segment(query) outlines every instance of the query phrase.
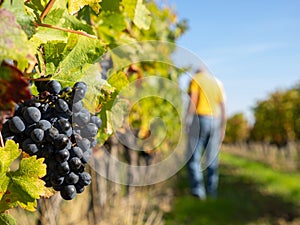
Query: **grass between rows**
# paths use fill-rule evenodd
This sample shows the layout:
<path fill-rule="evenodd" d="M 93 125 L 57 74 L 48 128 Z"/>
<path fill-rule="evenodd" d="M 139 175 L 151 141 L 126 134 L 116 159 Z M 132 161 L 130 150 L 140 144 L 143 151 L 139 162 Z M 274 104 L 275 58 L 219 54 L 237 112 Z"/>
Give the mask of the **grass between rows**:
<path fill-rule="evenodd" d="M 219 195 L 217 199 L 210 199 L 203 201 L 196 199 L 189 195 L 188 181 L 186 167 L 181 171 L 174 186 L 176 190 L 176 197 L 174 201 L 173 210 L 169 213 L 165 215 L 166 225 L 219 225 L 266 224 L 300 224 L 300 173 L 291 173 L 280 171 L 276 171 L 262 163 L 252 161 L 248 159 L 239 157 L 225 152 L 221 152 L 220 157 L 220 174 Z"/>

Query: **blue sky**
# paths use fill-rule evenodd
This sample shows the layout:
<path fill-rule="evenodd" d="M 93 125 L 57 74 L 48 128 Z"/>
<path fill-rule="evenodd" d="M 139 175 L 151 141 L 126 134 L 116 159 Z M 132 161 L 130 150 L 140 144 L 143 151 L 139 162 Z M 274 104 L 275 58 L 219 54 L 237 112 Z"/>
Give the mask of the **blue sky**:
<path fill-rule="evenodd" d="M 212 0 L 208 1 L 198 0 L 189 1 L 179 0 L 165 0 L 164 2 L 174 7 L 180 19 L 187 18 L 190 29 L 178 41 L 178 45 L 191 51 L 198 56 L 214 75 L 223 81 L 227 96 L 227 106 L 229 115 L 239 112 L 244 112 L 249 119 L 251 113 L 251 109 L 255 104 L 257 100 L 266 98 L 268 94 L 276 90 L 288 88 L 300 81 L 300 0 Z"/>

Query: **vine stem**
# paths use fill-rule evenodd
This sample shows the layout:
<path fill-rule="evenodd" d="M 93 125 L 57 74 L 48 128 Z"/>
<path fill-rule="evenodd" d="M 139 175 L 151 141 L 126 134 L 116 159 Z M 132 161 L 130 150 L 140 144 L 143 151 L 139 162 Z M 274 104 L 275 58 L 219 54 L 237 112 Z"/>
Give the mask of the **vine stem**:
<path fill-rule="evenodd" d="M 48 14 L 48 13 L 54 4 L 56 0 L 50 0 L 44 9 L 40 17 L 43 22 L 44 17 Z"/>
<path fill-rule="evenodd" d="M 37 24 L 37 23 L 34 25 L 38 26 L 45 27 L 49 28 L 63 31 L 71 33 L 73 33 L 84 36 L 95 39 L 97 39 L 97 36 L 86 33 L 87 32 L 80 31 L 64 28 L 59 27 L 49 24 L 43 24 L 45 23 Z"/>

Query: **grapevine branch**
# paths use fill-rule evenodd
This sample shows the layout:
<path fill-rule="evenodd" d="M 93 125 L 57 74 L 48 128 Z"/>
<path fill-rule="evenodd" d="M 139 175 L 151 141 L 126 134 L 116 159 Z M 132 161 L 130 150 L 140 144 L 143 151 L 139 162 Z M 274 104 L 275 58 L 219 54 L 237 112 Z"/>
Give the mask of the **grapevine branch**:
<path fill-rule="evenodd" d="M 54 4 L 56 0 L 50 0 L 44 9 L 41 15 L 41 20 L 45 19 L 44 18 L 48 13 Z"/>
<path fill-rule="evenodd" d="M 84 36 L 91 38 L 97 39 L 97 36 L 89 34 L 83 31 L 74 30 L 66 28 L 59 27 L 49 24 L 42 23 L 38 24 L 36 22 L 35 26 L 47 27 L 48 28 L 59 30 L 71 33 L 73 33 Z"/>

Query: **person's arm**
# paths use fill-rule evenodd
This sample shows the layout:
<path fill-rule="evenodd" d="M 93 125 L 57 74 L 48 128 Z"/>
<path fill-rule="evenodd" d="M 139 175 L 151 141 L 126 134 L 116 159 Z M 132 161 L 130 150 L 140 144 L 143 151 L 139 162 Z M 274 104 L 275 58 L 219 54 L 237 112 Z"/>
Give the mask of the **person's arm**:
<path fill-rule="evenodd" d="M 185 122 L 185 131 L 188 132 L 189 132 L 191 124 L 192 124 L 194 115 L 195 115 L 198 102 L 198 100 L 199 96 L 197 92 L 193 91 L 191 91 L 190 94 L 190 98 L 189 105 Z"/>
<path fill-rule="evenodd" d="M 188 111 L 188 115 L 193 115 L 195 114 L 198 102 L 199 94 L 197 92 L 193 91 L 191 91 L 190 96 L 190 102 Z"/>

